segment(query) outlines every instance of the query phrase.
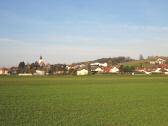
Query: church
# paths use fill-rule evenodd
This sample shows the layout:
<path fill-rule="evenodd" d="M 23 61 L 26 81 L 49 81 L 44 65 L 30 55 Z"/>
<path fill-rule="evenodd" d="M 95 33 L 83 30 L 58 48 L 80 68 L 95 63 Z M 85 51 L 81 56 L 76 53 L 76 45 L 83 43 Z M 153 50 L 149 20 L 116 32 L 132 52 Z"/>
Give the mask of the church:
<path fill-rule="evenodd" d="M 46 63 L 41 55 L 40 58 L 38 62 L 39 65 L 41 66 L 45 66 L 46 64 Z"/>

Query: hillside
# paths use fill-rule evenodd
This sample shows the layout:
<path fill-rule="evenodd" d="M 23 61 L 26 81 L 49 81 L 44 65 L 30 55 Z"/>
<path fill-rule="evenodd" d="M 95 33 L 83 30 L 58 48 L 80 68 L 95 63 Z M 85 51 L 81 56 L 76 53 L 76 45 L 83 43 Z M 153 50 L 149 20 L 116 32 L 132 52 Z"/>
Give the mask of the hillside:
<path fill-rule="evenodd" d="M 119 56 L 121 57 L 106 58 L 102 58 L 90 61 L 81 62 L 77 63 L 73 63 L 77 65 L 78 63 L 78 65 L 82 64 L 93 63 L 99 62 L 100 63 L 108 63 L 109 66 L 118 65 L 118 64 L 123 65 L 128 65 L 136 67 L 141 67 L 139 66 L 143 67 L 147 67 L 149 68 L 155 66 L 155 65 L 150 64 L 151 61 L 155 61 L 160 58 L 166 60 L 166 64 L 168 61 L 168 57 L 160 56 L 156 56 L 148 57 L 147 59 L 141 60 L 136 60 L 129 57 Z"/>
<path fill-rule="evenodd" d="M 77 63 L 72 63 L 75 64 L 79 64 L 77 65 L 81 64 L 92 63 L 100 62 L 98 63 L 108 63 L 108 65 L 115 65 L 127 62 L 135 61 L 135 60 L 129 57 L 120 56 L 120 57 L 106 58 L 102 58 L 90 61 L 81 62 Z"/>
<path fill-rule="evenodd" d="M 148 67 L 148 68 L 156 66 L 157 65 L 151 64 L 150 63 L 151 61 L 155 61 L 160 58 L 166 60 L 166 64 L 168 61 L 168 57 L 161 56 L 159 57 L 160 56 L 157 56 L 153 57 L 148 57 L 147 59 L 141 60 L 136 60 L 123 63 L 121 64 L 124 65 L 130 65 L 136 67 L 143 66 L 144 67 Z"/>

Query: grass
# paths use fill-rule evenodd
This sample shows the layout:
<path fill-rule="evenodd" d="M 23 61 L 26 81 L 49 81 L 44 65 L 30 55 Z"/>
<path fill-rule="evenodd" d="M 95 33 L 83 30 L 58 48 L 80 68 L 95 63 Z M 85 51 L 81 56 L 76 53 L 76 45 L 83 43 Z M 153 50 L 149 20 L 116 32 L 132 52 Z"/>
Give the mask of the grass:
<path fill-rule="evenodd" d="M 130 65 L 136 67 L 141 67 L 142 66 L 146 68 L 150 68 L 154 66 L 156 66 L 151 64 L 150 63 L 151 59 L 146 59 L 144 60 L 140 60 L 132 61 L 124 63 L 122 64 L 125 65 Z"/>
<path fill-rule="evenodd" d="M 97 76 L 93 76 L 75 77 L 70 76 L 54 77 L 0 77 L 0 126 L 70 126 L 164 126 L 168 125 L 168 76 L 120 76 L 102 75 Z"/>

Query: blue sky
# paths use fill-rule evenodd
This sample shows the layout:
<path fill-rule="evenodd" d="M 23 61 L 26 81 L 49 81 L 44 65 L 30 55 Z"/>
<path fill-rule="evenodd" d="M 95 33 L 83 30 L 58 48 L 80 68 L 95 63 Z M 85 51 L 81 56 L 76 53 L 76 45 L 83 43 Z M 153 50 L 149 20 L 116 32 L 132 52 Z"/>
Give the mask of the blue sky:
<path fill-rule="evenodd" d="M 69 63 L 90 60 L 103 57 L 124 56 L 130 56 L 134 58 L 138 58 L 139 54 L 143 54 L 145 56 L 158 55 L 162 55 L 166 56 L 168 53 L 168 1 L 166 0 L 0 0 L 0 66 L 8 66 L 17 65 L 19 61 L 32 62 L 38 59 L 41 54 L 50 63 Z"/>

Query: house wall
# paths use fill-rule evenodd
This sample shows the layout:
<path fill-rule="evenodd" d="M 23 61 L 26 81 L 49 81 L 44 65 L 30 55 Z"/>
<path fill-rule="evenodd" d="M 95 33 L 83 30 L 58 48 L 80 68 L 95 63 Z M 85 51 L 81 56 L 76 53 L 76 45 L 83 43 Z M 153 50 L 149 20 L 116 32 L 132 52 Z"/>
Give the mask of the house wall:
<path fill-rule="evenodd" d="M 2 69 L 0 71 L 0 75 L 8 75 L 8 70 Z"/>
<path fill-rule="evenodd" d="M 33 75 L 45 75 L 45 71 L 36 70 L 36 73 Z"/>
<path fill-rule="evenodd" d="M 119 69 L 115 67 L 113 68 L 108 72 L 112 73 L 116 73 L 119 72 Z"/>
<path fill-rule="evenodd" d="M 165 72 L 165 75 L 168 75 L 168 72 Z"/>
<path fill-rule="evenodd" d="M 102 72 L 104 71 L 100 68 L 96 68 L 98 69 L 96 69 L 94 70 L 98 72 Z"/>
<path fill-rule="evenodd" d="M 88 75 L 88 70 L 80 70 L 82 71 L 77 71 L 77 74 L 78 76 L 83 75 Z"/>
<path fill-rule="evenodd" d="M 3 70 L 0 70 L 0 75 L 4 74 L 3 73 Z"/>
<path fill-rule="evenodd" d="M 32 74 L 18 74 L 18 76 L 32 76 Z"/>

